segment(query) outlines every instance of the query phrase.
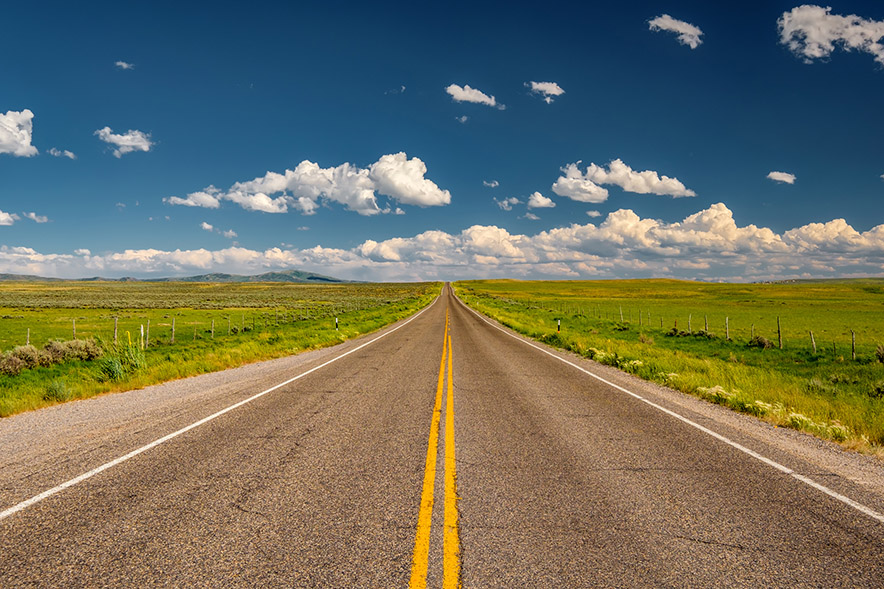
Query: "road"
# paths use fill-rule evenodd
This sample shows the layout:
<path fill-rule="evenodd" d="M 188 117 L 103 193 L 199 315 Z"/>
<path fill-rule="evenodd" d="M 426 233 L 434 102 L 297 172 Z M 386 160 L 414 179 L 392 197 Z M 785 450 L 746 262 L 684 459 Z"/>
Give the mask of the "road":
<path fill-rule="evenodd" d="M 884 469 L 879 461 L 846 453 L 797 432 L 780 430 L 576 357 L 527 342 L 471 312 L 446 289 L 425 311 L 383 332 L 330 349 L 264 365 L 41 410 L 0 420 L 0 586 L 107 586 L 468 587 L 733 586 L 882 587 L 884 581 Z"/>

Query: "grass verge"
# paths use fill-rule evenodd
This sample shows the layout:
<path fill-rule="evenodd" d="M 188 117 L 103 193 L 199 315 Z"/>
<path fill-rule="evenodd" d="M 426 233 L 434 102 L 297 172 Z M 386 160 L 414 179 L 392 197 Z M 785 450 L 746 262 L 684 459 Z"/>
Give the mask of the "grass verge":
<path fill-rule="evenodd" d="M 759 335 L 727 338 L 703 329 L 682 330 L 665 324 L 661 329 L 645 319 L 641 322 L 620 319 L 619 304 L 614 303 L 612 313 L 586 311 L 601 305 L 588 286 L 582 299 L 576 283 L 520 283 L 513 281 L 475 281 L 454 284 L 459 297 L 476 310 L 525 335 L 641 377 L 756 417 L 778 426 L 794 428 L 841 444 L 845 447 L 884 458 L 884 367 L 875 348 L 868 346 L 856 358 L 833 355 L 829 350 L 814 352 L 807 347 L 765 347 Z M 691 304 L 699 317 L 721 312 L 720 303 L 692 292 Z M 624 297 L 635 297 L 635 282 L 613 281 L 605 289 L 618 288 Z M 570 290 L 567 298 L 556 292 L 564 288 Z M 660 305 L 676 306 L 677 301 L 668 300 Z M 640 300 L 641 306 L 651 307 L 649 300 Z M 694 326 L 705 326 L 699 320 Z"/>

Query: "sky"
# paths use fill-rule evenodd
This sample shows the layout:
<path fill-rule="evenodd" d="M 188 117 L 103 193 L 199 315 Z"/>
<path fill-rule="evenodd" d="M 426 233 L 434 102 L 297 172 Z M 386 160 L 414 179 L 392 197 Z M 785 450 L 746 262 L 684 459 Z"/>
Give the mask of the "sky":
<path fill-rule="evenodd" d="M 33 2 L 5 4 L 0 66 L 0 272 L 65 278 L 182 276 L 215 272 L 254 274 L 291 267 L 355 280 L 398 281 L 481 278 L 584 279 L 671 277 L 713 282 L 884 275 L 884 2 L 834 2 L 818 5 L 771 1 L 730 4 L 700 1 L 594 3 L 365 3 L 217 2 L 210 8 L 191 2 Z"/>

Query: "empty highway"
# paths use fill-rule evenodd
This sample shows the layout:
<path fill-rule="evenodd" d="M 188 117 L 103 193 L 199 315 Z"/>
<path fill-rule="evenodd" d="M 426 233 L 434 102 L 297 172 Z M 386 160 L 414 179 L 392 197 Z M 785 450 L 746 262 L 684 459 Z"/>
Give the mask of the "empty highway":
<path fill-rule="evenodd" d="M 385 587 L 882 587 L 884 581 L 884 469 L 880 461 L 848 453 L 798 432 L 782 430 L 526 340 L 475 314 L 446 289 L 422 312 L 383 331 L 329 349 L 145 389 L 61 405 L 0 420 L 0 586 Z"/>

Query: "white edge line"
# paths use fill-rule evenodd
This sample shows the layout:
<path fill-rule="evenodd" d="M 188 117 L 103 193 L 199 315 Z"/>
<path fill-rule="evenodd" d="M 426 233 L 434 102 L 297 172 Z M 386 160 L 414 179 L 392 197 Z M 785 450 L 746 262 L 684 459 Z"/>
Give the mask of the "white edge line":
<path fill-rule="evenodd" d="M 365 343 L 300 374 L 252 396 L 208 416 L 198 421 L 136 449 L 126 454 L 56 486 L 0 512 L 0 521 L 64 490 L 74 486 L 130 459 L 238 408 L 251 402 L 267 394 L 302 378 L 365 347 L 398 330 L 408 324 L 429 309 L 441 297 L 437 297 L 433 302 L 422 309 L 403 323 Z"/>
<path fill-rule="evenodd" d="M 558 360 L 621 392 L 625 393 L 670 416 L 675 418 L 728 445 L 814 488 L 880 522 L 884 524 L 884 515 L 833 490 L 795 471 L 748 448 L 681 415 L 611 382 L 570 361 L 555 354 L 493 323 L 457 298 L 459 303 L 489 325 L 509 336 Z"/>

